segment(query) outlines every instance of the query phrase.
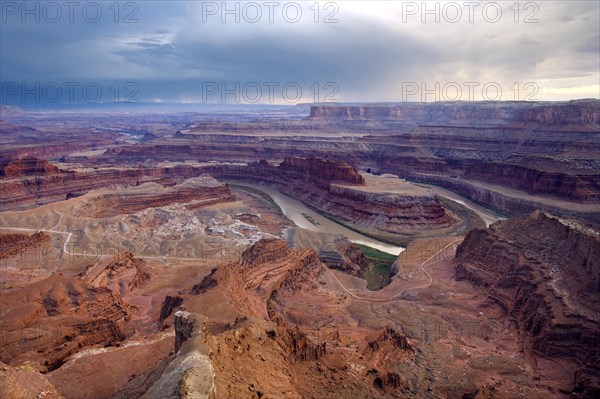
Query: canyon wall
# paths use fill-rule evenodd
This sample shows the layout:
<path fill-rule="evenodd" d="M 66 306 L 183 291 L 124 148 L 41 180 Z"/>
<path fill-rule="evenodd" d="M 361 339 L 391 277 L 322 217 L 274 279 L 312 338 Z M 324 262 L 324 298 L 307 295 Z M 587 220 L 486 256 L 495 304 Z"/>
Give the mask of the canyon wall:
<path fill-rule="evenodd" d="M 227 185 L 216 181 L 209 176 L 201 177 L 205 172 L 201 167 L 163 167 L 149 168 L 139 167 L 117 168 L 90 168 L 70 170 L 64 170 L 42 160 L 35 160 L 45 167 L 30 167 L 26 164 L 18 162 L 23 167 L 13 172 L 13 177 L 0 179 L 0 189 L 4 194 L 0 200 L 0 210 L 24 209 L 44 204 L 63 200 L 82 195 L 96 189 L 116 187 L 116 185 L 137 186 L 146 182 L 153 182 L 176 187 L 165 189 L 159 187 L 149 191 L 141 189 L 128 191 L 126 198 L 119 194 L 108 194 L 95 198 L 96 204 L 90 204 L 92 208 L 85 210 L 101 216 L 109 216 L 136 211 L 151 206 L 161 206 L 169 203 L 193 201 L 198 205 L 229 201 L 233 199 Z M 195 178 L 185 183 L 184 179 Z"/>
<path fill-rule="evenodd" d="M 390 233 L 413 233 L 419 231 L 449 227 L 454 221 L 434 196 L 402 195 L 386 194 L 371 192 L 362 188 L 365 179 L 350 165 L 319 159 L 286 158 L 279 166 L 271 165 L 265 160 L 247 165 L 217 165 L 208 167 L 206 171 L 219 178 L 263 183 L 271 185 L 319 210 L 363 229 L 373 229 Z"/>
<path fill-rule="evenodd" d="M 228 179 L 255 182 L 271 185 L 321 211 L 366 230 L 375 230 L 395 234 L 411 234 L 416 232 L 449 227 L 455 222 L 433 195 L 401 195 L 377 193 L 362 189 L 366 182 L 356 168 L 346 163 L 315 158 L 288 157 L 276 167 L 264 160 L 249 164 L 221 164 L 213 163 L 190 165 L 125 168 L 88 169 L 80 171 L 53 169 L 51 173 L 36 169 L 19 178 L 5 179 L 0 180 L 0 188 L 9 195 L 0 199 L 0 209 L 17 209 L 67 199 L 95 189 L 113 186 L 117 184 L 138 186 L 125 189 L 122 193 L 110 193 L 99 195 L 86 201 L 79 209 L 79 213 L 99 217 L 107 217 L 134 212 L 149 207 L 190 201 L 198 206 L 233 200 L 228 186 L 209 177 L 190 178 L 207 173 L 219 179 Z M 166 188 L 145 188 L 144 182 L 155 182 L 174 186 Z"/>
<path fill-rule="evenodd" d="M 486 298 L 481 307 L 495 308 L 516 323 L 525 351 L 531 354 L 549 358 L 561 358 L 568 362 L 572 362 L 573 384 L 583 391 L 600 392 L 600 315 L 598 308 L 600 301 L 600 232 L 572 221 L 560 219 L 542 212 L 537 212 L 528 216 L 495 223 L 487 229 L 476 229 L 470 232 L 457 250 L 456 259 L 456 278 L 485 288 Z"/>
<path fill-rule="evenodd" d="M 325 104 L 312 106 L 308 119 L 327 120 L 359 120 L 400 121 L 406 123 L 420 124 L 459 123 L 493 124 L 519 122 L 531 122 L 549 125 L 561 125 L 572 124 L 577 125 L 600 124 L 600 111 L 597 107 L 595 100 L 577 100 L 567 102 L 546 104 L 533 102 L 481 102 L 459 103 L 446 102 L 438 103 L 419 103 L 361 104 L 353 105 L 337 104 L 333 105 Z"/>
<path fill-rule="evenodd" d="M 160 144 L 154 140 L 142 144 L 117 146 L 108 149 L 105 154 L 89 161 L 100 163 L 141 163 L 149 159 L 159 161 L 209 160 L 239 162 L 254 162 L 259 159 L 279 162 L 288 157 L 316 157 L 345 162 L 379 173 L 392 173 L 408 179 L 421 173 L 446 178 L 453 177 L 468 181 L 489 182 L 535 195 L 544 195 L 559 199 L 591 204 L 600 202 L 600 164 L 597 155 L 600 151 L 600 102 L 596 100 L 579 100 L 559 103 L 503 102 L 372 104 L 331 104 L 313 105 L 307 119 L 251 122 L 221 121 L 199 122 L 189 129 L 162 140 Z"/>
<path fill-rule="evenodd" d="M 595 226 L 600 228 L 600 208 L 593 205 L 584 210 L 582 205 L 563 206 L 559 203 L 554 204 L 546 202 L 542 202 L 533 196 L 524 197 L 520 196 L 514 196 L 509 193 L 504 193 L 500 191 L 476 185 L 476 182 L 470 182 L 465 180 L 429 174 L 415 174 L 412 178 L 416 181 L 431 183 L 445 187 L 462 195 L 480 204 L 484 204 L 501 213 L 508 215 L 514 216 L 527 214 L 541 209 L 560 216 L 582 220 Z"/>

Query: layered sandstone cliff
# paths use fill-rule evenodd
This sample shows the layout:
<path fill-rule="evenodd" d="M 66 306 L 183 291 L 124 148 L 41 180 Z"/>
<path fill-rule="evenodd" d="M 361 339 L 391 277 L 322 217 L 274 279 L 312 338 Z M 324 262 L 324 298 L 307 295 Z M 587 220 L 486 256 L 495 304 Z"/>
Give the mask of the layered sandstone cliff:
<path fill-rule="evenodd" d="M 416 124 L 428 123 L 433 124 L 447 123 L 506 124 L 517 122 L 532 122 L 550 125 L 581 125 L 600 124 L 600 112 L 597 107 L 597 100 L 575 100 L 575 101 L 552 103 L 520 102 L 494 102 L 444 103 L 360 104 L 355 105 L 335 104 L 312 105 L 309 119 L 330 120 L 336 121 L 345 120 L 362 120 L 395 121 Z"/>
<path fill-rule="evenodd" d="M 102 195 L 92 200 L 85 212 L 97 217 L 105 217 L 134 212 L 148 207 L 190 202 L 191 207 L 197 207 L 234 200 L 227 185 L 217 182 L 209 176 L 201 176 L 206 172 L 200 167 L 184 166 L 147 168 L 141 167 L 120 167 L 75 169 L 63 170 L 45 161 L 37 161 L 29 166 L 18 162 L 20 169 L 8 169 L 9 176 L 5 175 L 0 181 L 0 188 L 5 194 L 0 200 L 0 209 L 4 210 L 29 208 L 34 206 L 67 199 L 82 195 L 93 190 L 118 186 L 136 186 L 148 182 L 176 186 L 171 188 L 157 187 L 137 188 L 121 194 L 115 193 Z"/>
<path fill-rule="evenodd" d="M 59 173 L 59 168 L 56 166 L 44 160 L 33 157 L 27 157 L 12 161 L 0 163 L 0 177 L 13 178 L 34 175 L 49 175 Z"/>
<path fill-rule="evenodd" d="M 384 173 L 392 173 L 408 179 L 424 179 L 432 182 L 436 179 L 458 177 L 466 181 L 490 182 L 535 195 L 543 195 L 559 199 L 592 204 L 600 200 L 600 165 L 597 158 L 600 146 L 599 100 L 578 100 L 558 103 L 513 102 L 367 104 L 322 104 L 312 106 L 308 119 L 265 122 L 238 122 L 234 120 L 196 124 L 194 128 L 162 143 L 114 147 L 97 161 L 105 163 L 140 163 L 149 159 L 179 161 L 191 159 L 243 162 L 253 162 L 257 159 L 279 162 L 288 157 L 318 157 L 352 163 L 358 167 Z M 518 198 L 509 195 L 506 200 L 518 207 Z"/>
<path fill-rule="evenodd" d="M 203 176 L 196 178 L 190 178 L 181 183 L 171 187 L 164 187 L 157 184 L 149 183 L 133 188 L 129 188 L 118 191 L 99 195 L 88 200 L 78 209 L 78 214 L 94 217 L 101 218 L 134 213 L 147 208 L 165 206 L 173 204 L 187 204 L 188 209 L 196 209 L 201 207 L 235 200 L 227 184 L 221 183 L 209 176 Z"/>
<path fill-rule="evenodd" d="M 539 212 L 523 217 L 495 223 L 487 229 L 477 229 L 468 234 L 456 253 L 456 277 L 486 289 L 486 300 L 481 306 L 497 309 L 517 324 L 524 349 L 528 353 L 546 358 L 558 358 L 571 362 L 574 390 L 600 392 L 600 352 L 600 310 L 600 232 L 575 222 L 561 219 Z"/>
<path fill-rule="evenodd" d="M 247 165 L 224 164 L 209 167 L 208 171 L 219 178 L 257 182 L 269 184 L 319 210 L 362 229 L 380 231 L 395 234 L 408 234 L 420 231 L 437 229 L 451 226 L 454 221 L 433 195 L 417 195 L 377 192 L 364 187 L 365 179 L 350 165 L 318 159 L 286 158 L 280 165 L 275 166 L 264 160 Z"/>

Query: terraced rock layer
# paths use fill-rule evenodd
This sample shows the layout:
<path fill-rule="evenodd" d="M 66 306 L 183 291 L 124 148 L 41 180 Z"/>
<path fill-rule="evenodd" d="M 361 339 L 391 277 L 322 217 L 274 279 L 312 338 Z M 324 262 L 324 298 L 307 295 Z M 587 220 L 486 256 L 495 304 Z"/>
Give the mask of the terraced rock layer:
<path fill-rule="evenodd" d="M 279 166 L 272 165 L 265 160 L 247 165 L 237 165 L 225 164 L 209 167 L 208 172 L 220 178 L 265 183 L 271 185 L 321 211 L 365 229 L 373 229 L 393 233 L 409 233 L 447 227 L 454 222 L 434 196 L 398 195 L 376 193 L 361 189 L 365 181 L 355 169 L 348 173 L 350 165 L 346 165 L 340 170 L 339 163 L 327 161 L 318 159 L 286 158 Z"/>
<path fill-rule="evenodd" d="M 257 158 L 277 162 L 289 157 L 315 157 L 348 162 L 358 167 L 382 173 L 393 173 L 405 178 L 434 183 L 442 178 L 493 183 L 530 194 L 594 204 L 600 200 L 600 165 L 597 155 L 600 151 L 600 102 L 596 100 L 578 100 L 569 102 L 547 103 L 517 102 L 504 103 L 368 104 L 337 104 L 312 106 L 309 116 L 304 120 L 244 123 L 234 121 L 198 122 L 186 132 L 181 132 L 158 144 L 151 142 L 143 144 L 113 147 L 95 161 L 103 163 L 139 163 L 148 159 L 178 161 L 192 159 L 243 162 L 255 162 Z M 529 212 L 515 211 L 519 200 L 509 196 L 511 214 L 521 214 Z"/>
<path fill-rule="evenodd" d="M 103 218 L 126 214 L 132 214 L 144 209 L 152 207 L 159 207 L 179 203 L 186 203 L 189 209 L 195 209 L 206 206 L 235 200 L 227 184 L 221 183 L 209 176 L 201 177 L 188 179 L 182 183 L 168 188 L 152 186 L 145 188 L 140 186 L 140 190 L 126 189 L 120 192 L 100 195 L 90 200 L 79 210 L 80 214 L 98 218 Z"/>
<path fill-rule="evenodd" d="M 486 289 L 486 301 L 481 305 L 491 309 L 496 309 L 515 322 L 520 332 L 525 350 L 532 355 L 572 362 L 573 390 L 591 395 L 600 393 L 600 233 L 576 222 L 560 219 L 546 213 L 538 212 L 528 216 L 495 223 L 487 229 L 476 229 L 469 233 L 457 251 L 456 260 L 456 277 Z"/>
<path fill-rule="evenodd" d="M 233 200 L 227 185 L 219 183 L 208 177 L 202 177 L 205 169 L 194 167 L 168 167 L 146 168 L 142 167 L 63 170 L 42 160 L 36 160 L 34 165 L 43 165 L 43 167 L 30 167 L 21 169 L 8 177 L 0 179 L 0 189 L 5 193 L 0 200 L 0 209 L 5 210 L 30 208 L 39 205 L 63 200 L 82 195 L 93 190 L 121 185 L 126 186 L 135 186 L 148 182 L 156 182 L 171 185 L 184 182 L 187 178 L 197 178 L 188 182 L 169 189 L 156 189 L 152 192 L 139 191 L 135 192 L 128 192 L 126 196 L 117 194 L 110 194 L 96 198 L 97 203 L 85 211 L 102 218 L 127 213 L 132 213 L 150 206 L 160 206 L 172 203 L 194 202 L 191 206 L 201 206 Z"/>

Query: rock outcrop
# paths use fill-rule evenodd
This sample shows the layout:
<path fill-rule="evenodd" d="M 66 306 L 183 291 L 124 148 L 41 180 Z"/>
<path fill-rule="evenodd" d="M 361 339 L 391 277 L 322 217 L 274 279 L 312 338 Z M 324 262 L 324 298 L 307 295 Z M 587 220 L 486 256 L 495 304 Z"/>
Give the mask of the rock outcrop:
<path fill-rule="evenodd" d="M 244 251 L 241 256 L 241 265 L 244 267 L 256 267 L 269 262 L 273 262 L 289 255 L 292 251 L 283 240 L 275 239 L 262 239 L 249 248 Z"/>
<path fill-rule="evenodd" d="M 206 334 L 201 316 L 183 311 L 177 311 L 174 316 L 175 334 L 175 345 L 174 350 L 176 355 L 168 364 L 160 376 L 141 397 L 148 399 L 158 398 L 171 399 L 214 399 L 216 394 L 214 386 L 214 374 L 210 357 L 210 351 L 206 344 Z"/>
<path fill-rule="evenodd" d="M 159 320 L 161 322 L 172 314 L 172 312 L 182 304 L 183 298 L 179 296 L 173 296 L 167 295 L 164 300 L 161 309 Z"/>
<path fill-rule="evenodd" d="M 124 339 L 133 332 L 128 324 L 129 312 L 126 305 L 118 294 L 105 287 L 95 287 L 77 278 L 70 279 L 55 273 L 49 278 L 8 293 L 0 293 L 3 315 L 3 332 L 0 347 L 0 360 L 11 365 L 19 365 L 27 361 L 37 371 L 51 371 L 61 366 L 66 358 L 88 347 L 100 344 L 108 346 L 116 344 Z"/>
<path fill-rule="evenodd" d="M 477 229 L 470 232 L 457 250 L 456 261 L 456 277 L 486 289 L 486 299 L 482 306 L 498 310 L 517 324 L 525 351 L 529 353 L 547 358 L 559 358 L 572 362 L 573 382 L 579 385 L 581 381 L 587 381 L 579 389 L 599 391 L 600 383 L 600 352 L 600 311 L 600 232 L 576 222 L 560 219 L 542 212 L 538 212 L 529 216 L 495 223 L 487 229 Z"/>
<path fill-rule="evenodd" d="M 60 171 L 58 167 L 42 159 L 39 159 L 35 157 L 25 157 L 17 160 L 1 163 L 0 164 L 0 177 L 7 178 L 13 178 L 37 175 L 49 175 L 56 174 Z"/>
<path fill-rule="evenodd" d="M 116 292 L 120 292 L 121 295 L 125 295 L 124 290 L 126 286 L 131 291 L 142 286 L 150 279 L 152 275 L 149 268 L 144 260 L 136 258 L 129 252 L 125 252 L 107 260 L 101 260 L 92 266 L 85 269 L 80 275 L 80 277 L 94 287 L 107 287 Z"/>
<path fill-rule="evenodd" d="M 89 200 L 79 209 L 78 213 L 90 217 L 102 218 L 135 213 L 141 210 L 153 207 L 158 207 L 181 203 L 187 204 L 188 210 L 235 200 L 227 184 L 221 183 L 209 176 L 204 175 L 200 177 L 187 179 L 183 183 L 170 187 L 164 187 L 151 183 L 133 188 L 126 189 L 116 193 L 109 193 L 96 196 Z"/>
<path fill-rule="evenodd" d="M 387 326 L 373 339 L 368 342 L 363 352 L 365 357 L 369 359 L 370 364 L 374 366 L 368 374 L 373 376 L 373 386 L 377 389 L 386 392 L 391 392 L 398 388 L 401 384 L 401 376 L 395 371 L 389 369 L 391 365 L 400 361 L 410 359 L 414 356 L 415 350 L 406 337 L 390 326 Z"/>
<path fill-rule="evenodd" d="M 357 277 L 362 277 L 365 269 L 368 263 L 364 254 L 356 244 L 350 242 L 346 239 L 339 239 L 326 246 L 319 248 L 318 255 L 320 261 L 328 266 L 329 268 L 339 270 Z"/>
<path fill-rule="evenodd" d="M 403 195 L 390 193 L 384 194 L 370 191 L 363 187 L 364 179 L 352 166 L 318 159 L 307 159 L 287 158 L 280 165 L 274 166 L 264 160 L 246 165 L 221 164 L 209 167 L 208 171 L 219 178 L 263 183 L 271 185 L 317 209 L 356 227 L 367 230 L 378 230 L 385 233 L 406 234 L 448 227 L 454 222 L 436 198 L 432 195 Z"/>
<path fill-rule="evenodd" d="M 40 245 L 50 240 L 50 235 L 40 231 L 30 235 L 17 233 L 0 234 L 0 260 L 13 256 Z"/>

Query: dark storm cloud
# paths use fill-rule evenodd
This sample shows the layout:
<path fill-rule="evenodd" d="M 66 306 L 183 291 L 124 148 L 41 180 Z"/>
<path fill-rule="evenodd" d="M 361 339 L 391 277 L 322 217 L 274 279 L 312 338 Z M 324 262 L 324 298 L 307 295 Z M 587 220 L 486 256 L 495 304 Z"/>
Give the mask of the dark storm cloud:
<path fill-rule="evenodd" d="M 360 3 L 339 1 L 338 24 L 315 23 L 308 17 L 293 25 L 278 17 L 274 23 L 221 22 L 219 15 L 204 22 L 201 2 L 137 2 L 136 23 L 122 23 L 127 10 L 120 10 L 119 23 L 115 23 L 108 3 L 103 3 L 104 17 L 94 24 L 80 19 L 71 24 L 64 19 L 56 23 L 23 23 L 17 18 L 9 18 L 1 25 L 2 81 L 71 81 L 75 80 L 134 81 L 140 84 L 140 100 L 197 101 L 202 81 L 242 82 L 298 82 L 307 87 L 313 82 L 335 82 L 339 87 L 339 98 L 348 101 L 401 100 L 398 93 L 403 83 L 494 82 L 508 86 L 514 82 L 527 82 L 537 79 L 544 89 L 542 98 L 559 98 L 566 84 L 581 88 L 579 92 L 568 96 L 587 96 L 598 82 L 600 27 L 598 2 L 539 2 L 538 23 L 529 24 L 515 23 L 507 9 L 512 3 L 503 3 L 505 17 L 498 23 L 490 23 L 479 18 L 473 23 L 421 22 L 417 16 L 406 22 L 402 21 L 402 2 Z"/>

